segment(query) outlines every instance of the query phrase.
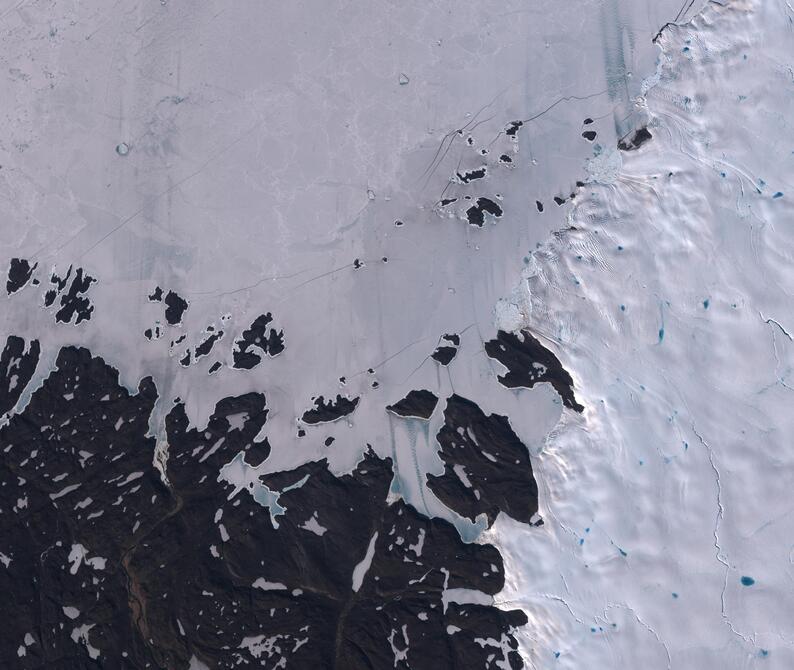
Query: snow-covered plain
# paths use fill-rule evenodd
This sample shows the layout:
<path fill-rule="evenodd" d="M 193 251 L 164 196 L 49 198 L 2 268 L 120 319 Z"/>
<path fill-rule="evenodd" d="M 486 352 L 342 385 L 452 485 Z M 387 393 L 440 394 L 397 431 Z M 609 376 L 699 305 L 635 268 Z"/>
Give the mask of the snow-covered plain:
<path fill-rule="evenodd" d="M 647 115 L 653 139 L 634 153 L 623 154 L 620 170 L 614 175 L 594 174 L 569 218 L 569 227 L 535 252 L 523 285 L 532 297 L 531 327 L 549 340 L 574 377 L 586 412 L 581 418 L 567 411 L 536 459 L 545 527 L 528 533 L 503 515 L 487 534 L 505 549 L 509 582 L 503 602 L 527 608 L 532 623 L 522 632 L 532 668 L 794 668 L 794 566 L 792 366 L 794 362 L 794 231 L 794 134 L 791 123 L 794 106 L 794 9 L 786 2 L 738 1 L 712 4 L 690 22 L 664 30 L 658 71 L 637 103 Z"/>

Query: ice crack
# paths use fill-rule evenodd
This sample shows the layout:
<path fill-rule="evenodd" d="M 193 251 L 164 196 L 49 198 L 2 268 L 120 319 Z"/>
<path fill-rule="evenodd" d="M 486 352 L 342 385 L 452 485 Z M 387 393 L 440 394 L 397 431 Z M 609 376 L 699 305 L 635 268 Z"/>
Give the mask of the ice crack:
<path fill-rule="evenodd" d="M 790 333 L 776 320 L 773 318 L 764 318 L 763 314 L 759 310 L 759 315 L 766 324 L 773 324 L 778 327 L 783 334 L 791 341 L 794 341 L 794 339 Z"/>
<path fill-rule="evenodd" d="M 644 621 L 634 609 L 634 608 L 624 603 L 609 603 L 604 610 L 604 619 L 607 620 L 607 611 L 612 608 L 624 609 L 631 613 L 639 624 L 654 637 L 664 650 L 667 658 L 667 666 L 668 670 L 671 670 L 672 665 L 672 661 L 669 649 L 665 642 L 654 628 Z"/>
<path fill-rule="evenodd" d="M 696 429 L 693 422 L 692 429 L 702 446 L 706 449 L 710 465 L 714 473 L 717 491 L 717 513 L 713 530 L 714 545 L 716 552 L 716 558 L 724 567 L 724 579 L 720 597 L 721 603 L 721 617 L 732 632 L 746 642 L 755 646 L 749 638 L 737 630 L 726 613 L 725 598 L 728 576 L 730 568 L 720 542 L 719 535 L 719 529 L 725 513 L 725 509 L 722 500 L 722 484 L 720 472 L 717 465 L 713 449 Z"/>

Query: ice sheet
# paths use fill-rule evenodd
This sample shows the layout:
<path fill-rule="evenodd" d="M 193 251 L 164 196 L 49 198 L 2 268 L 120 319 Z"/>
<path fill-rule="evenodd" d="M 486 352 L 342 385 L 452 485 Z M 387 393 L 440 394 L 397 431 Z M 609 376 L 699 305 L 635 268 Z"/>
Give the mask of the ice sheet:
<path fill-rule="evenodd" d="M 563 364 L 572 371 L 587 409 L 582 418 L 566 413 L 539 453 L 542 529 L 527 531 L 503 516 L 487 534 L 505 550 L 510 585 L 502 595 L 504 606 L 525 606 L 532 620 L 523 631 L 526 654 L 537 667 L 788 668 L 794 663 L 791 584 L 794 523 L 790 493 L 794 463 L 791 443 L 792 300 L 791 192 L 794 185 L 794 142 L 790 122 L 792 107 L 791 35 L 794 12 L 785 2 L 714 2 L 688 24 L 664 30 L 658 71 L 638 104 L 647 115 L 653 139 L 637 151 L 624 153 L 619 173 L 596 176 L 570 214 L 568 228 L 536 251 L 528 281 L 533 327 L 555 343 Z"/>

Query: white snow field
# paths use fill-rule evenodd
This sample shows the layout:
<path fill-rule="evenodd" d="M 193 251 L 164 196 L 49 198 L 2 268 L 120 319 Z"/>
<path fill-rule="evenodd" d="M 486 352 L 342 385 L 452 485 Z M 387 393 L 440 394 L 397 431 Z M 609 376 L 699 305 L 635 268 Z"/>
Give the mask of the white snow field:
<path fill-rule="evenodd" d="M 653 139 L 633 153 L 622 153 L 622 167 L 612 175 L 594 174 L 569 217 L 570 226 L 534 253 L 523 284 L 532 305 L 531 327 L 546 337 L 574 377 L 586 412 L 581 418 L 566 410 L 536 460 L 545 527 L 528 532 L 502 515 L 487 536 L 506 550 L 509 582 L 503 603 L 527 608 L 532 622 L 522 632 L 530 667 L 682 669 L 794 668 L 794 442 L 792 367 L 794 360 L 794 126 L 794 9 L 786 2 L 742 1 L 710 5 L 689 23 L 663 31 L 658 71 L 637 103 L 647 115 Z"/>

